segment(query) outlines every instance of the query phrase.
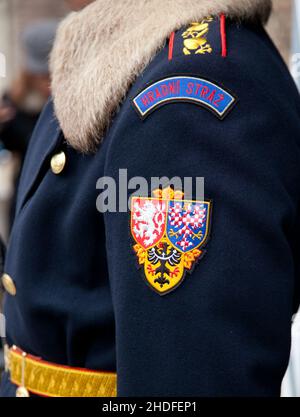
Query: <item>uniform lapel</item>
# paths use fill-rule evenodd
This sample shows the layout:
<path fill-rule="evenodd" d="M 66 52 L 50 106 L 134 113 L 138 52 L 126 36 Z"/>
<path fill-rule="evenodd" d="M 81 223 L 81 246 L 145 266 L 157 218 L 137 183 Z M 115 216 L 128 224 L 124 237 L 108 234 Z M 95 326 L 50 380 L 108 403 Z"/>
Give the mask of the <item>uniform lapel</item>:
<path fill-rule="evenodd" d="M 49 100 L 43 111 L 41 116 L 33 133 L 25 161 L 19 185 L 16 211 L 16 215 L 25 203 L 28 195 L 36 182 L 42 169 L 53 151 L 56 147 L 61 137 L 61 131 L 58 122 L 54 115 L 52 100 Z"/>

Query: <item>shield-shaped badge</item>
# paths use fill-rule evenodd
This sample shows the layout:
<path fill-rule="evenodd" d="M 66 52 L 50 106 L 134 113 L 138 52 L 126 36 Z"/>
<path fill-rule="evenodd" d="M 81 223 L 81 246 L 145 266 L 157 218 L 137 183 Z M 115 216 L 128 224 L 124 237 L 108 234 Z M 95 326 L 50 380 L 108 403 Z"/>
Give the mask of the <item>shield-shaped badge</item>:
<path fill-rule="evenodd" d="M 210 202 L 196 202 L 178 201 L 174 200 L 169 202 L 167 229 L 167 235 L 170 241 L 174 246 L 177 249 L 182 252 L 187 253 L 201 246 L 203 246 L 207 238 L 209 232 L 208 228 L 210 212 Z"/>
<path fill-rule="evenodd" d="M 148 285 L 160 295 L 165 295 L 180 285 L 184 279 L 186 272 L 191 272 L 196 263 L 204 253 L 203 249 L 209 237 L 211 218 L 211 201 L 191 201 L 183 200 L 183 195 L 169 188 L 164 190 L 157 190 L 153 193 L 157 198 L 146 198 L 136 197 L 132 199 L 131 210 L 131 233 L 135 241 L 134 250 L 138 259 L 139 268 L 143 269 L 143 275 Z"/>
<path fill-rule="evenodd" d="M 131 229 L 133 237 L 139 245 L 146 250 L 156 245 L 162 238 L 165 233 L 166 228 L 167 208 L 167 202 L 159 199 L 143 198 L 132 198 L 131 217 Z"/>

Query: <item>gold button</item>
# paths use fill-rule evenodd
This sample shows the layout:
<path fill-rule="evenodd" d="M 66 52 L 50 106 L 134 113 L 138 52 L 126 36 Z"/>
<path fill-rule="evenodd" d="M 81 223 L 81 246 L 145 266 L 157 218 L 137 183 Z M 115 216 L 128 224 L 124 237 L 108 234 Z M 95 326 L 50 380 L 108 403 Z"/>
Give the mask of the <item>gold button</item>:
<path fill-rule="evenodd" d="M 63 151 L 53 156 L 51 160 L 51 166 L 52 172 L 56 175 L 60 174 L 63 171 L 66 164 L 66 155 Z"/>
<path fill-rule="evenodd" d="M 16 292 L 16 287 L 13 280 L 12 279 L 8 274 L 4 274 L 2 277 L 2 283 L 5 289 L 10 295 L 15 296 L 17 291 Z"/>

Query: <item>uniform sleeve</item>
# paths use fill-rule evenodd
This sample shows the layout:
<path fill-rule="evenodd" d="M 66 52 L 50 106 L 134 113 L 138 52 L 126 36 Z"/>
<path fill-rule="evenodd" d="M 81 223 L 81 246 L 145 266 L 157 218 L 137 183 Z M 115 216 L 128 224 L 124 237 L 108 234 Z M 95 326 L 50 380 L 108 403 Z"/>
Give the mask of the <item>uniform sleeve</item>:
<path fill-rule="evenodd" d="M 4 267 L 5 251 L 5 246 L 1 238 L 1 235 L 0 237 L 0 274 L 1 276 L 4 271 Z"/>
<path fill-rule="evenodd" d="M 119 169 L 127 168 L 128 179 L 139 176 L 150 182 L 152 177 L 205 178 L 205 201 L 212 201 L 210 236 L 205 248 L 190 270 L 186 267 L 184 280 L 171 292 L 161 297 L 145 279 L 145 264 L 140 265 L 130 227 L 130 213 L 109 213 L 105 214 L 107 241 L 107 252 L 116 323 L 118 396 L 279 396 L 281 383 L 289 360 L 291 320 L 295 296 L 295 261 L 291 243 L 297 220 L 297 203 L 299 192 L 299 148 L 295 139 L 299 134 L 299 121 L 294 110 L 286 111 L 284 97 L 273 94 L 245 70 L 223 63 L 222 69 L 212 77 L 235 92 L 240 102 L 222 122 L 206 109 L 190 103 L 173 103 L 159 108 L 143 121 L 135 113 L 129 103 L 125 104 L 126 117 L 115 121 L 115 137 L 120 126 L 120 139 L 112 142 L 108 158 L 108 174 L 118 179 Z M 147 268 L 158 266 L 150 263 Z"/>

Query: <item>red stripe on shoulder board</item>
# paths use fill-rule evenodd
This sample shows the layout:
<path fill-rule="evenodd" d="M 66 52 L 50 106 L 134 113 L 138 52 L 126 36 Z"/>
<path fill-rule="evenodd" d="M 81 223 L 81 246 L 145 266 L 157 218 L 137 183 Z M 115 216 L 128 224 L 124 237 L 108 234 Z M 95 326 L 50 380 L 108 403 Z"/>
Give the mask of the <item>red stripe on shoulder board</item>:
<path fill-rule="evenodd" d="M 221 14 L 220 19 L 220 29 L 221 37 L 222 53 L 222 57 L 227 57 L 227 46 L 226 27 L 226 16 L 223 14 Z"/>
<path fill-rule="evenodd" d="M 175 32 L 172 32 L 170 36 L 169 43 L 169 51 L 168 58 L 170 62 L 173 58 L 174 42 L 175 36 Z"/>

